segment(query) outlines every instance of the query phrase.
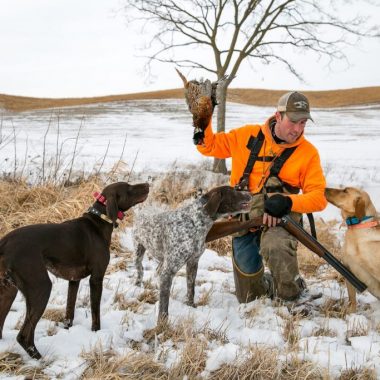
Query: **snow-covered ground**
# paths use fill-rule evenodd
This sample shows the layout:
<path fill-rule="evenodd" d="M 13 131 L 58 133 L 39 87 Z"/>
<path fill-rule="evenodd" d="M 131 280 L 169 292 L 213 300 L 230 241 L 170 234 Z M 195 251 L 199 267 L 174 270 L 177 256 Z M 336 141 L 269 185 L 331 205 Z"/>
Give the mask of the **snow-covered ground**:
<path fill-rule="evenodd" d="M 107 171 L 121 158 L 137 172 L 169 170 L 175 161 L 177 165 L 198 164 L 205 160 L 193 147 L 190 116 L 183 101 L 163 100 L 125 102 L 64 109 L 35 111 L 13 114 L 3 112 L 1 127 L 0 159 L 2 172 L 13 174 L 14 170 L 21 170 L 32 179 L 41 171 L 42 163 L 53 165 L 57 151 L 65 161 L 59 168 L 71 167 L 74 148 L 76 153 L 73 165 L 78 170 L 90 171 L 100 167 Z M 234 295 L 234 286 L 230 258 L 218 256 L 214 251 L 206 250 L 200 260 L 195 297 L 196 303 L 207 295 L 209 302 L 194 309 L 185 305 L 186 277 L 177 275 L 174 281 L 169 313 L 172 321 L 190 318 L 197 328 L 207 325 L 216 331 L 225 331 L 226 342 L 214 341 L 208 346 L 208 357 L 204 377 L 224 363 L 234 362 L 238 351 L 253 345 L 277 348 L 284 356 L 289 350 L 289 344 L 284 337 L 284 326 L 291 317 L 287 308 L 274 305 L 271 300 L 258 300 L 245 305 L 239 305 Z M 87 279 L 81 282 L 74 326 L 68 331 L 43 318 L 37 326 L 35 342 L 40 352 L 51 362 L 45 371 L 48 376 L 69 379 L 78 379 L 84 368 L 84 359 L 79 355 L 101 342 L 103 349 L 111 347 L 121 355 L 131 351 L 134 344 L 139 343 L 142 350 L 153 350 L 145 343 L 143 332 L 156 326 L 157 304 L 140 303 L 139 308 L 120 310 L 115 302 L 116 295 L 123 294 L 126 300 L 135 301 L 144 290 L 134 285 L 134 269 L 130 258 L 125 269 L 108 274 L 105 279 L 101 306 L 102 330 L 91 333 L 91 316 L 87 302 L 89 290 Z M 310 316 L 296 321 L 299 340 L 297 352 L 299 358 L 310 360 L 328 371 L 332 377 L 337 377 L 342 370 L 362 367 L 375 369 L 380 379 L 380 302 L 367 292 L 358 295 L 359 311 L 345 318 L 327 317 L 317 309 L 328 299 L 340 299 L 347 291 L 334 280 L 320 280 L 327 268 L 323 269 L 307 282 L 311 292 L 323 292 L 323 298 L 314 301 L 314 311 Z M 315 123 L 307 125 L 306 134 L 319 150 L 329 186 L 348 185 L 364 187 L 370 194 L 376 206 L 380 209 L 380 143 L 380 106 L 319 110 L 312 112 Z M 0 342 L 0 352 L 9 351 L 20 353 L 27 362 L 34 364 L 16 342 L 17 326 L 25 310 L 23 298 L 19 294 L 4 325 L 3 338 Z M 227 130 L 249 123 L 262 123 L 274 109 L 228 103 Z M 53 289 L 48 307 L 64 309 L 67 283 L 52 276 Z M 169 366 L 176 362 L 179 348 L 169 341 L 154 347 L 156 358 L 165 357 L 165 364 Z M 327 221 L 336 219 L 335 231 L 339 232 L 339 213 L 333 206 L 329 207 L 317 215 Z M 144 280 L 151 280 L 156 285 L 155 263 L 146 256 L 144 260 L 145 274 Z M 127 250 L 132 250 L 131 232 L 128 228 L 120 233 L 122 246 Z M 316 334 L 318 330 L 329 331 L 324 335 Z M 113 258 L 111 265 L 123 259 Z M 47 334 L 53 328 L 55 334 Z M 124 153 L 123 148 L 125 136 L 126 142 Z"/>

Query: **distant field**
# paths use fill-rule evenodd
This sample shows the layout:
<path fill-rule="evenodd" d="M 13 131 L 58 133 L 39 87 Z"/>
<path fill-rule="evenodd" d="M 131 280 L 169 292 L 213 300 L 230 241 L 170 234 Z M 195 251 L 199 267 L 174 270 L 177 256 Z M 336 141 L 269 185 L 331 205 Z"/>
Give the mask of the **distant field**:
<path fill-rule="evenodd" d="M 173 99 L 183 98 L 183 89 L 170 89 L 159 91 L 97 97 L 85 98 L 37 98 L 0 94 L 0 107 L 10 111 L 24 111 L 33 109 L 52 108 L 108 102 L 147 99 Z M 312 107 L 324 108 L 371 104 L 380 104 L 380 86 L 375 87 L 371 87 L 324 91 L 303 91 L 309 97 Z M 263 106 L 275 106 L 278 99 L 286 90 L 241 89 L 230 88 L 228 92 L 228 101 L 245 104 Z"/>

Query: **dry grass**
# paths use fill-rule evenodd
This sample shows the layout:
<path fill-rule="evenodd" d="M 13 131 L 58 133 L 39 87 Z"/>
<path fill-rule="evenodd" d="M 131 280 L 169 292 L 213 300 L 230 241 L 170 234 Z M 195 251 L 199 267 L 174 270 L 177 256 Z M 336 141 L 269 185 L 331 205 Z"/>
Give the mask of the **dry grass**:
<path fill-rule="evenodd" d="M 223 324 L 222 324 L 216 328 L 211 328 L 210 326 L 210 322 L 207 322 L 202 328 L 197 330 L 195 334 L 196 334 L 196 336 L 200 335 L 204 336 L 207 341 L 209 342 L 213 341 L 217 341 L 221 343 L 222 344 L 227 344 L 229 341 L 227 335 L 228 326 Z"/>
<path fill-rule="evenodd" d="M 70 106 L 83 106 L 91 104 L 111 102 L 150 99 L 184 99 L 183 89 L 171 89 L 152 92 L 147 92 L 87 98 L 37 98 L 0 94 L 0 105 L 7 110 L 16 112 L 35 109 L 54 108 L 58 108 Z M 362 88 L 357 88 L 340 90 L 320 91 L 302 91 L 309 99 L 313 107 L 338 107 L 351 105 L 370 104 L 380 103 L 380 87 L 366 87 Z M 240 89 L 234 88 L 229 88 L 228 93 L 227 100 L 233 102 L 252 105 L 265 106 L 275 106 L 280 96 L 289 90 Z"/>
<path fill-rule="evenodd" d="M 46 309 L 42 317 L 46 319 L 56 323 L 61 322 L 63 322 L 65 318 L 65 309 L 51 308 L 47 309 Z"/>
<path fill-rule="evenodd" d="M 320 308 L 320 313 L 326 317 L 329 318 L 339 318 L 344 319 L 346 316 L 348 312 L 348 305 L 346 301 L 342 298 L 339 299 L 327 298 Z"/>
<path fill-rule="evenodd" d="M 185 378 L 192 379 L 200 378 L 199 376 L 204 369 L 206 365 L 207 355 L 206 348 L 207 350 L 207 342 L 198 338 L 189 337 L 189 338 L 185 340 L 185 343 L 181 353 L 180 359 L 177 364 L 170 369 L 170 379 L 183 379 Z"/>
<path fill-rule="evenodd" d="M 145 340 L 150 343 L 156 340 L 161 343 L 170 340 L 177 343 L 185 341 L 185 336 L 191 336 L 191 333 L 188 331 L 193 331 L 193 321 L 185 319 L 176 323 L 172 323 L 167 320 L 161 320 L 155 328 L 146 330 L 143 335 Z"/>
<path fill-rule="evenodd" d="M 282 334 L 282 335 L 284 339 L 288 344 L 288 348 L 291 352 L 292 351 L 297 349 L 300 338 L 299 325 L 300 316 L 295 315 L 297 316 L 290 315 L 283 321 L 285 322 L 283 327 Z"/>
<path fill-rule="evenodd" d="M 129 310 L 133 312 L 138 312 L 141 307 L 141 302 L 140 302 L 135 299 L 131 299 L 133 300 L 126 299 L 125 295 L 122 293 L 116 293 L 114 297 L 114 304 L 116 304 L 117 305 L 119 310 Z"/>
<path fill-rule="evenodd" d="M 319 336 L 336 337 L 337 335 L 337 333 L 329 328 L 327 327 L 321 327 L 314 330 L 313 329 L 312 335 L 315 336 Z"/>
<path fill-rule="evenodd" d="M 166 204 L 174 208 L 187 199 L 195 197 L 197 193 L 197 189 L 194 185 L 192 189 L 188 189 L 188 185 L 195 173 L 189 172 L 185 172 L 175 169 L 165 174 L 161 180 L 156 184 L 151 193 L 151 198 L 155 200 L 160 203 Z"/>
<path fill-rule="evenodd" d="M 14 229 L 20 227 L 27 225 L 41 223 L 60 223 L 66 220 L 73 219 L 81 216 L 94 202 L 93 193 L 102 189 L 105 185 L 100 178 L 94 177 L 88 179 L 84 179 L 71 186 L 54 185 L 50 184 L 30 186 L 23 180 L 12 181 L 4 180 L 0 180 L 0 192 L 2 196 L 2 201 L 0 204 L 0 237 Z M 111 242 L 111 250 L 119 256 L 127 257 L 129 254 L 124 252 L 120 245 L 119 235 L 114 232 Z M 127 217 L 120 228 L 123 228 L 131 223 L 132 218 L 131 213 L 127 213 Z M 121 261 L 119 264 L 119 270 L 126 264 Z"/>
<path fill-rule="evenodd" d="M 204 306 L 208 305 L 212 294 L 214 290 L 212 286 L 210 289 L 206 290 L 205 290 L 199 294 L 199 298 L 197 304 L 197 306 Z"/>
<path fill-rule="evenodd" d="M 162 363 L 158 363 L 155 359 L 153 354 L 148 354 L 140 352 L 132 352 L 124 357 L 119 369 L 120 378 L 125 379 L 153 380 L 166 380 L 170 379 L 169 374 L 167 370 Z"/>
<path fill-rule="evenodd" d="M 25 379 L 31 379 L 46 380 L 50 377 L 44 374 L 43 369 L 51 363 L 45 362 L 39 362 L 38 366 L 35 367 L 30 365 L 25 364 L 24 360 L 23 360 L 21 355 L 15 353 L 7 352 L 2 352 L 0 355 L 0 373 L 4 375 L 6 374 L 9 375 L 22 377 Z"/>
<path fill-rule="evenodd" d="M 135 353 L 124 356 L 119 356 L 112 350 L 107 350 L 103 351 L 102 346 L 100 344 L 88 352 L 82 353 L 82 357 L 86 360 L 87 365 L 80 379 L 103 379 L 107 380 L 135 378 L 137 377 L 141 379 L 167 379 L 167 375 L 166 371 L 162 365 L 155 362 L 153 357 L 143 354 L 135 354 Z"/>
<path fill-rule="evenodd" d="M 326 379 L 326 377 L 322 370 L 313 363 L 305 360 L 301 360 L 293 356 L 291 359 L 282 364 L 281 373 L 282 374 L 278 377 L 282 380 L 306 379 L 311 380 L 322 380 Z"/>
<path fill-rule="evenodd" d="M 374 369 L 364 368 L 358 367 L 360 368 L 352 368 L 345 370 L 342 371 L 338 379 L 339 380 L 376 380 L 377 378 L 376 372 Z"/>
<path fill-rule="evenodd" d="M 209 322 L 205 323 L 201 328 L 197 328 L 194 320 L 190 318 L 171 322 L 167 321 L 160 321 L 158 325 L 155 328 L 144 331 L 144 338 L 148 344 L 156 341 L 162 343 L 169 340 L 176 344 L 187 342 L 196 339 L 205 340 L 208 342 L 216 341 L 223 344 L 228 343 L 227 332 L 228 327 L 222 324 L 216 328 L 211 328 Z"/>
<path fill-rule="evenodd" d="M 220 256 L 231 256 L 232 254 L 232 240 L 231 236 L 228 236 L 223 238 L 215 240 L 206 244 L 206 248 L 207 248 L 216 252 Z"/>
<path fill-rule="evenodd" d="M 217 370 L 212 373 L 209 379 L 214 380 L 226 379 L 233 380 L 271 380 L 280 379 L 289 380 L 300 379 L 319 380 L 324 378 L 320 369 L 310 362 L 300 360 L 293 358 L 286 362 L 280 362 L 278 350 L 267 348 L 252 347 L 248 355 L 240 352 L 232 364 L 224 364 Z"/>
<path fill-rule="evenodd" d="M 203 186 L 209 182 L 208 177 L 211 171 L 207 170 L 207 163 L 200 166 L 187 166 L 185 171 L 182 167 L 179 167 L 175 165 L 167 172 L 158 178 L 154 178 L 153 187 L 150 191 L 149 199 L 166 205 L 170 208 L 175 208 L 184 201 L 190 199 L 195 199 L 209 190 Z M 225 185 L 228 181 L 228 176 L 213 173 L 213 186 Z"/>
<path fill-rule="evenodd" d="M 3 180 L 0 181 L 0 192 L 2 195 L 2 201 L 0 205 L 0 213 L 1 217 L 0 230 L 0 234 L 2 235 L 17 227 L 31 224 L 52 222 L 57 223 L 80 216 L 94 201 L 92 196 L 93 192 L 102 188 L 99 179 L 93 178 L 75 185 L 69 187 L 55 186 L 49 184 L 45 185 L 29 186 L 25 181 L 21 180 L 14 182 Z"/>
<path fill-rule="evenodd" d="M 340 244 L 336 236 L 332 231 L 332 226 L 333 228 L 336 222 L 334 221 L 325 222 L 321 220 L 316 220 L 316 226 L 318 241 L 329 251 L 338 259 L 340 259 L 342 254 Z M 326 264 L 326 261 L 321 258 L 316 254 L 308 249 L 299 242 L 297 251 L 299 266 L 300 270 L 305 277 L 314 277 L 319 267 Z M 308 226 L 305 226 L 306 230 L 308 230 Z"/>
<path fill-rule="evenodd" d="M 145 289 L 137 298 L 138 301 L 143 303 L 154 304 L 158 301 L 158 291 L 154 289 Z"/>
<path fill-rule="evenodd" d="M 4 352 L 0 354 L 0 373 L 13 373 L 20 368 L 24 363 L 22 359 L 21 355 L 13 353 L 8 352 Z"/>
<path fill-rule="evenodd" d="M 106 275 L 109 275 L 116 272 L 122 271 L 126 271 L 127 267 L 127 263 L 128 264 L 126 260 L 117 260 L 119 261 L 109 264 L 106 271 Z"/>
<path fill-rule="evenodd" d="M 348 340 L 349 338 L 363 336 L 368 336 L 370 328 L 368 324 L 367 323 L 357 322 L 353 321 L 355 322 L 349 324 L 348 327 L 346 334 L 346 339 Z"/>

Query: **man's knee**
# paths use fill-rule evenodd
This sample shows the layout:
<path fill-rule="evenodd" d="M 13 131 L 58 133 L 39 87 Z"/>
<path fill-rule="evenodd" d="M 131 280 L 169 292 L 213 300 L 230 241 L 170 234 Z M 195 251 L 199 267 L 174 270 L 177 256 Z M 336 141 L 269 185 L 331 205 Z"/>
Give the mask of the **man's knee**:
<path fill-rule="evenodd" d="M 270 229 L 263 235 L 261 242 L 261 253 L 264 258 L 267 265 L 272 274 L 274 282 L 274 295 L 286 300 L 294 300 L 299 296 L 303 289 L 297 281 L 299 274 L 297 256 L 297 241 L 284 230 L 277 227 Z"/>
<path fill-rule="evenodd" d="M 259 252 L 259 235 L 256 233 L 250 233 L 243 236 L 233 238 L 232 242 L 233 254 L 234 261 L 237 266 L 239 270 L 247 274 L 252 274 L 258 272 L 263 266 L 262 262 L 262 258 Z"/>

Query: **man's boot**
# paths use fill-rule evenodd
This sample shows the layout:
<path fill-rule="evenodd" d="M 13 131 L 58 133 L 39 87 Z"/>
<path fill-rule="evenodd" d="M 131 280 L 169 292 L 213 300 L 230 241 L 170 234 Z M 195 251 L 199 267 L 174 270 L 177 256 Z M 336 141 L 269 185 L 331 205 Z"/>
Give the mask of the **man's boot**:
<path fill-rule="evenodd" d="M 272 278 L 269 273 L 264 273 L 264 266 L 258 272 L 254 273 L 245 273 L 239 269 L 234 259 L 233 260 L 233 267 L 234 279 L 236 291 L 236 296 L 240 304 L 241 303 L 248 303 L 252 301 L 257 298 L 264 296 L 273 297 L 273 283 Z"/>

